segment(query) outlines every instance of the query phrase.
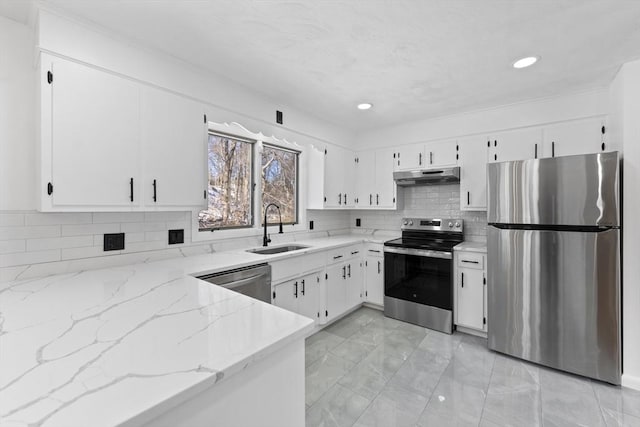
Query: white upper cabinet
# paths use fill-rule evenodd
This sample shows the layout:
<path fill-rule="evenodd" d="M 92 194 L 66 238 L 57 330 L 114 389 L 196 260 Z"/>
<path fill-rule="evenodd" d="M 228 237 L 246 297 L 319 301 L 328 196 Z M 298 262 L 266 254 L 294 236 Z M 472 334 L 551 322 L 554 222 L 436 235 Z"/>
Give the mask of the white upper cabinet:
<path fill-rule="evenodd" d="M 541 154 L 542 146 L 542 128 L 532 128 L 530 129 L 524 129 L 502 132 L 492 135 L 487 143 L 489 146 L 489 162 L 498 162 L 539 158 Z"/>
<path fill-rule="evenodd" d="M 41 211 L 113 211 L 146 210 L 158 207 L 165 209 L 181 209 L 206 205 L 207 171 L 206 125 L 202 106 L 186 98 L 144 85 L 108 72 L 43 53 L 41 57 L 40 112 L 40 172 L 39 181 Z"/>
<path fill-rule="evenodd" d="M 160 206 L 164 207 L 183 206 L 200 207 L 206 205 L 207 171 L 207 133 L 203 106 L 195 101 L 157 89 L 144 87 L 141 93 L 141 125 L 143 169 L 144 173 L 142 180 L 144 203 L 148 206 Z"/>
<path fill-rule="evenodd" d="M 424 160 L 421 165 L 426 168 L 455 166 L 457 164 L 456 151 L 456 140 L 446 140 L 442 141 L 432 142 L 425 145 Z"/>
<path fill-rule="evenodd" d="M 487 144 L 488 139 L 481 136 L 475 136 L 458 140 L 460 173 L 460 204 L 461 210 L 487 210 L 487 205 L 486 170 L 488 149 Z"/>
<path fill-rule="evenodd" d="M 394 170 L 398 171 L 401 170 L 409 170 L 423 168 L 425 167 L 424 148 L 424 144 L 414 144 L 410 145 L 402 146 L 395 150 L 394 163 Z"/>
<path fill-rule="evenodd" d="M 308 209 L 339 208 L 355 208 L 356 190 L 355 182 L 356 178 L 356 157 L 354 152 L 335 145 L 328 145 L 320 149 L 311 147 L 308 159 Z"/>
<path fill-rule="evenodd" d="M 541 157 L 557 157 L 561 156 L 594 153 L 610 150 L 605 140 L 605 134 L 602 129 L 606 130 L 604 118 L 589 118 L 589 119 L 570 121 L 547 126 L 543 130 L 543 148 Z"/>
<path fill-rule="evenodd" d="M 126 79 L 69 61 L 51 57 L 43 54 L 41 60 L 41 146 L 40 205 L 42 210 L 76 210 L 88 208 L 113 208 L 127 210 L 140 205 L 139 142 L 140 131 L 139 110 L 139 86 Z"/>
<path fill-rule="evenodd" d="M 357 153 L 356 158 L 356 181 L 357 207 L 364 209 L 396 209 L 396 185 L 393 179 L 394 149 L 381 149 L 376 151 L 370 150 Z"/>

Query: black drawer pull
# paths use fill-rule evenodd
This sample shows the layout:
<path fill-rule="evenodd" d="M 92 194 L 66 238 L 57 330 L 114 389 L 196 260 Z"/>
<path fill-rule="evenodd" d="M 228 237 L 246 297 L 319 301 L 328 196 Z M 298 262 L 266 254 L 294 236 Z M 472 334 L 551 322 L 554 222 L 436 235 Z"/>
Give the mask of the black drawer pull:
<path fill-rule="evenodd" d="M 379 250 L 375 250 L 370 249 L 367 251 L 371 252 L 378 253 L 382 252 Z"/>
<path fill-rule="evenodd" d="M 460 261 L 464 263 L 479 264 L 479 262 L 478 261 L 462 260 Z"/>
<path fill-rule="evenodd" d="M 333 258 L 334 260 L 339 259 L 343 257 L 342 255 L 337 255 L 339 256 L 334 256 Z"/>

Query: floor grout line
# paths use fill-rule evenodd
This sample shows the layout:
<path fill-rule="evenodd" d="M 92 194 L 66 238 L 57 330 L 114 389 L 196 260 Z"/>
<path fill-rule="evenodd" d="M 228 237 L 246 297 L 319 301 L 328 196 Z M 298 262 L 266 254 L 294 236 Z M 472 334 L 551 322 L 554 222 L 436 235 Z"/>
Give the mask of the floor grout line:
<path fill-rule="evenodd" d="M 489 375 L 489 380 L 486 389 L 486 391 L 483 402 L 482 409 L 478 422 L 478 426 L 479 425 L 481 424 L 484 413 L 486 403 L 493 378 L 495 366 L 496 365 L 497 357 L 494 357 L 490 376 Z"/>

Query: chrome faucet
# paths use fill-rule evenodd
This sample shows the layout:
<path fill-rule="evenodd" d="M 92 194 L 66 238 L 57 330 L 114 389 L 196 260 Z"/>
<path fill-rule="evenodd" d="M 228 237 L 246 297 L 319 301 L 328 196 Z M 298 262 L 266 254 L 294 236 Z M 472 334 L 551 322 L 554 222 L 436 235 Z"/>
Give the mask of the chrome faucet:
<path fill-rule="evenodd" d="M 270 236 L 267 233 L 267 213 L 268 209 L 272 206 L 276 208 L 278 210 L 279 216 L 279 234 L 283 234 L 283 228 L 280 209 L 279 206 L 272 203 L 270 203 L 265 207 L 264 214 L 264 219 L 263 223 L 264 225 L 263 246 L 267 247 L 269 242 L 271 242 Z"/>

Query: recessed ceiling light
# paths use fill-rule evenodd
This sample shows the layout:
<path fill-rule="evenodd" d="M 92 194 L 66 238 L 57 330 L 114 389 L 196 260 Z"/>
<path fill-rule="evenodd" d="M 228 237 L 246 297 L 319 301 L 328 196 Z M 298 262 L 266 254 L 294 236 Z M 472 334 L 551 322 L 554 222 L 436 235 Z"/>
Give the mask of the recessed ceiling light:
<path fill-rule="evenodd" d="M 367 110 L 371 108 L 372 108 L 373 105 L 370 103 L 361 103 L 356 107 L 360 110 Z"/>
<path fill-rule="evenodd" d="M 539 57 L 532 56 L 530 57 L 521 58 L 513 63 L 513 67 L 517 69 L 525 68 L 530 66 L 536 63 L 539 59 Z"/>

